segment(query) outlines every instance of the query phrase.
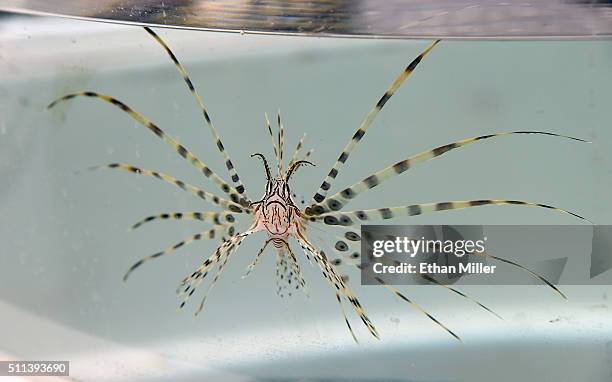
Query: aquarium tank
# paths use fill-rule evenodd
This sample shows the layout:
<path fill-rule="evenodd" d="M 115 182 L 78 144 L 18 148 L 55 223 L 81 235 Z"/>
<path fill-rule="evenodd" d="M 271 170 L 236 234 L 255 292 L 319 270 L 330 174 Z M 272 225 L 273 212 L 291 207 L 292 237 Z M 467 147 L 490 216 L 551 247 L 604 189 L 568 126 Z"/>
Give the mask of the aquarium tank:
<path fill-rule="evenodd" d="M 0 379 L 19 381 L 568 381 L 612 382 L 612 108 L 612 5 L 607 1 L 552 0 L 524 1 L 319 0 L 313 1 L 194 0 L 190 1 L 96 0 L 78 1 L 0 0 Z"/>

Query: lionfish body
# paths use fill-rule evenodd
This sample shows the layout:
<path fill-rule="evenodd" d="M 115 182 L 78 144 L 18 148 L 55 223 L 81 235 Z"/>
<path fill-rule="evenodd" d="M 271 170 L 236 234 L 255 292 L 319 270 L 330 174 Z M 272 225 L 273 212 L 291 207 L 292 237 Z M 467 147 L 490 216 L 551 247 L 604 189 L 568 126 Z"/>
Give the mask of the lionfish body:
<path fill-rule="evenodd" d="M 267 233 L 269 238 L 276 248 L 281 248 L 287 245 L 287 240 L 289 236 L 295 236 L 298 231 L 298 218 L 300 211 L 292 197 L 288 183 L 283 178 L 267 179 L 266 192 L 261 201 L 253 203 L 254 210 L 253 213 L 257 231 L 263 231 Z"/>
<path fill-rule="evenodd" d="M 289 185 L 291 177 L 300 166 L 313 164 L 307 160 L 313 151 L 300 155 L 304 137 L 298 143 L 287 165 L 287 170 L 283 172 L 283 155 L 284 133 L 279 112 L 277 140 L 266 115 L 267 126 L 276 158 L 277 176 L 273 176 L 265 156 L 259 152 L 251 156 L 262 159 L 266 178 L 265 193 L 260 201 L 251 201 L 198 93 L 184 68 L 163 40 L 149 28 L 144 29 L 163 47 L 178 70 L 197 103 L 222 157 L 233 185 L 226 181 L 185 147 L 144 116 L 116 98 L 90 91 L 69 94 L 50 103 L 49 109 L 62 101 L 78 97 L 87 97 L 101 100 L 120 109 L 167 144 L 221 191 L 225 198 L 158 171 L 149 170 L 123 163 L 94 167 L 116 169 L 156 179 L 179 188 L 199 198 L 219 211 L 173 212 L 149 216 L 135 224 L 133 229 L 154 220 L 198 220 L 211 225 L 210 229 L 197 233 L 161 251 L 141 259 L 129 268 L 124 280 L 136 269 L 148 261 L 172 254 L 181 247 L 199 240 L 219 238 L 220 243 L 211 256 L 202 261 L 193 273 L 184 278 L 177 289 L 182 308 L 207 277 L 212 279 L 195 314 L 202 310 L 208 294 L 219 278 L 226 264 L 245 238 L 257 232 L 263 232 L 268 236 L 244 275 L 251 273 L 269 243 L 276 249 L 278 294 L 282 296 L 285 289 L 305 289 L 305 282 L 290 242 L 295 240 L 309 261 L 316 263 L 333 291 L 353 340 L 358 341 L 343 306 L 348 304 L 373 336 L 379 338 L 377 330 L 366 315 L 362 306 L 349 287 L 347 277 L 340 274 L 336 268 L 345 265 L 359 267 L 361 237 L 354 228 L 362 222 L 391 219 L 396 217 L 421 215 L 426 213 L 491 205 L 514 205 L 544 208 L 568 214 L 586 220 L 577 214 L 545 204 L 503 199 L 482 199 L 426 203 L 353 211 L 343 210 L 353 199 L 391 178 L 402 174 L 414 166 L 470 144 L 503 136 L 523 134 L 536 134 L 583 140 L 553 133 L 538 131 L 518 131 L 484 135 L 454 142 L 403 159 L 330 196 L 327 193 L 354 149 L 364 137 L 376 116 L 410 74 L 439 41 L 433 42 L 400 72 L 351 137 L 307 207 L 303 211 L 297 206 Z M 337 242 L 331 249 L 339 257 L 330 261 L 325 254 L 308 237 L 309 230 L 317 225 L 328 227 L 325 232 Z M 460 338 L 414 301 L 377 277 L 379 283 L 457 339 Z M 565 297 L 557 288 L 541 276 L 515 262 L 486 253 L 473 253 L 508 264 L 527 272 Z M 476 304 L 487 311 L 499 317 L 492 310 L 453 287 L 444 284 L 429 275 L 420 275 L 426 280 Z M 250 224 L 244 232 L 237 232 L 236 219 L 241 216 L 249 216 Z"/>

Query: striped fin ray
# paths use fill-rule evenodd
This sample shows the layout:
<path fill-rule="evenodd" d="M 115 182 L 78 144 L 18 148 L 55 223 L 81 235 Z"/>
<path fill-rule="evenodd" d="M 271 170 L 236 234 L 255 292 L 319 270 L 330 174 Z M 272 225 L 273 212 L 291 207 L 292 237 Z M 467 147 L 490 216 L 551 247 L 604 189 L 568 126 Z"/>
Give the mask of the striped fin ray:
<path fill-rule="evenodd" d="M 279 154 L 277 159 L 278 175 L 279 177 L 282 176 L 283 165 L 284 137 L 284 129 L 283 125 L 281 121 L 281 117 L 280 110 L 279 110 L 277 115 L 278 133 L 278 146 Z"/>
<path fill-rule="evenodd" d="M 271 140 L 274 153 L 276 159 L 278 164 L 279 158 L 279 149 L 277 146 L 275 138 L 273 133 L 272 130 L 271 124 L 269 119 L 267 113 L 264 113 L 266 124 Z"/>
<path fill-rule="evenodd" d="M 428 275 L 419 273 L 419 276 L 432 283 L 442 287 L 478 305 L 478 306 L 492 314 L 498 318 L 503 320 L 503 318 L 497 313 L 480 302 L 466 294 L 460 291 L 455 288 L 448 285 L 440 282 L 432 277 Z"/>
<path fill-rule="evenodd" d="M 462 342 L 461 338 L 424 309 L 418 304 L 413 301 L 400 292 L 392 286 L 386 283 L 381 279 L 379 277 L 375 277 L 376 281 L 378 282 L 389 290 L 400 299 L 410 304 L 414 308 L 418 311 L 423 314 L 459 341 Z"/>
<path fill-rule="evenodd" d="M 363 308 L 356 297 L 352 293 L 345 281 L 336 271 L 333 265 L 327 259 L 323 252 L 316 249 L 309 242 L 299 230 L 295 236 L 301 247 L 306 251 L 310 253 L 319 266 L 325 278 L 335 291 L 338 302 L 341 306 L 345 321 L 354 340 L 358 342 L 342 306 L 341 295 L 346 298 L 369 331 L 371 335 L 380 340 L 379 335 L 375 327 L 365 313 Z"/>
<path fill-rule="evenodd" d="M 576 217 L 589 223 L 594 224 L 591 221 L 575 213 L 552 206 L 548 205 L 516 200 L 494 199 L 484 199 L 483 200 L 455 201 L 418 204 L 396 207 L 373 209 L 345 212 L 330 212 L 314 217 L 309 217 L 310 221 L 322 221 L 328 225 L 352 226 L 357 224 L 361 221 L 380 220 L 384 220 L 404 216 L 413 216 L 431 212 L 461 209 L 489 205 L 517 205 L 549 209 Z"/>
<path fill-rule="evenodd" d="M 148 27 L 143 28 L 161 45 L 168 55 L 181 75 L 188 88 L 195 99 L 214 139 L 215 139 L 216 145 L 219 151 L 222 155 L 229 174 L 236 187 L 239 194 L 244 194 L 245 189 L 233 164 L 229 155 L 225 149 L 206 109 L 201 98 L 191 80 L 186 70 L 182 65 L 166 43 L 153 30 Z"/>
<path fill-rule="evenodd" d="M 140 168 L 124 163 L 111 163 L 113 164 L 92 167 L 90 170 L 106 169 L 117 169 L 140 175 L 156 178 L 165 182 L 176 186 L 189 193 L 197 196 L 205 201 L 236 213 L 250 213 L 251 209 L 245 209 L 239 205 L 229 200 L 220 197 L 177 179 L 169 175 L 159 172 Z"/>
<path fill-rule="evenodd" d="M 183 299 L 179 307 L 181 310 L 190 298 L 195 292 L 207 276 L 210 271 L 210 268 L 215 266 L 224 256 L 231 238 L 222 242 L 222 244 L 216 249 L 212 255 L 208 258 L 190 275 L 183 279 L 183 280 L 176 290 L 178 297 Z"/>
<path fill-rule="evenodd" d="M 351 324 L 349 320 L 343 303 L 342 296 L 345 296 L 339 287 L 339 285 L 334 279 L 332 275 L 321 267 L 324 277 L 328 282 L 334 291 L 335 296 L 337 302 L 339 306 L 345 322 L 353 340 L 358 344 L 359 342 L 355 334 Z M 321 266 L 321 262 L 317 258 L 316 252 L 311 252 L 308 247 L 302 246 L 305 253 L 310 252 L 315 259 L 317 263 Z M 372 334 L 377 338 L 378 338 L 377 334 Z"/>
<path fill-rule="evenodd" d="M 277 249 L 277 262 L 276 277 L 277 293 L 282 299 L 286 296 L 291 297 L 294 290 L 302 289 L 307 296 L 308 294 L 304 278 L 296 258 L 292 251 L 287 243 L 285 246 Z"/>
<path fill-rule="evenodd" d="M 309 149 L 302 158 L 301 160 L 306 160 L 311 156 L 314 151 L 314 149 Z"/>
<path fill-rule="evenodd" d="M 306 247 L 301 247 L 303 251 L 304 254 L 309 262 L 311 266 L 315 266 L 314 265 L 312 261 L 312 259 L 309 253 L 305 248 Z"/>
<path fill-rule="evenodd" d="M 280 298 L 284 298 L 284 290 L 287 288 L 289 276 L 289 266 L 286 258 L 286 254 L 284 248 L 276 248 L 276 293 Z"/>
<path fill-rule="evenodd" d="M 183 300 L 180 305 L 180 308 L 183 308 L 189 299 L 204 280 L 212 267 L 220 261 L 239 245 L 245 237 L 255 232 L 252 229 L 243 233 L 238 233 L 234 236 L 230 237 L 219 246 L 210 257 L 205 260 L 192 274 L 184 278 L 177 288 L 177 293 L 179 297 L 183 296 Z M 217 275 L 221 275 L 218 271 Z"/>
<path fill-rule="evenodd" d="M 131 230 L 136 229 L 146 223 L 158 220 L 197 220 L 216 225 L 226 225 L 235 223 L 235 218 L 233 214 L 225 212 L 226 213 L 212 212 L 208 211 L 206 212 L 182 212 L 164 213 L 156 215 L 151 215 L 141 220 L 132 226 Z"/>
<path fill-rule="evenodd" d="M 314 150 L 315 149 L 309 149 L 300 160 L 306 160 L 313 154 Z"/>
<path fill-rule="evenodd" d="M 339 304 L 340 308 L 346 324 L 352 337 L 356 344 L 360 343 L 359 342 L 357 338 L 347 317 L 346 312 L 339 293 L 337 290 L 335 293 L 336 299 Z M 375 338 L 379 339 L 378 335 L 373 333 L 369 326 L 367 327 L 370 331 L 375 337 Z"/>
<path fill-rule="evenodd" d="M 340 226 L 334 226 L 344 230 L 344 238 L 338 235 L 330 234 L 327 230 L 326 233 L 337 240 L 333 248 L 334 252 L 342 256 L 346 259 L 345 263 L 355 266 L 361 269 L 360 264 L 361 249 L 360 244 L 361 238 L 358 233 Z M 493 258 L 493 259 L 513 265 L 526 271 L 535 278 L 543 282 L 565 298 L 564 294 L 549 281 L 542 276 L 526 268 L 519 264 L 512 261 L 485 253 L 480 253 L 476 252 L 469 255 L 475 255 Z M 445 284 L 441 283 L 430 276 L 425 274 L 418 275 L 430 282 L 444 287 L 457 294 L 470 300 L 501 319 L 499 315 L 481 303 L 465 294 Z M 397 265 L 400 263 L 394 260 L 389 260 L 390 264 Z M 385 256 L 380 259 L 386 259 Z M 333 265 L 339 265 L 339 262 Z M 339 258 L 334 261 L 339 261 Z"/>
<path fill-rule="evenodd" d="M 144 263 L 162 256 L 166 256 L 172 254 L 176 250 L 183 246 L 188 245 L 196 241 L 206 239 L 212 239 L 219 235 L 224 229 L 223 227 L 215 227 L 215 228 L 195 234 L 169 247 L 162 251 L 153 254 L 143 258 L 132 265 L 125 274 L 122 281 L 127 281 L 132 272 L 138 268 Z"/>
<path fill-rule="evenodd" d="M 224 260 L 219 266 L 217 271 L 205 293 L 199 305 L 194 314 L 197 316 L 203 309 L 205 303 L 208 296 L 213 288 L 216 284 L 220 277 L 230 257 L 237 249 L 241 245 L 242 239 L 235 241 L 235 244 L 229 246 L 226 250 L 224 254 Z"/>
<path fill-rule="evenodd" d="M 311 222 L 302 218 L 301 222 L 307 231 L 305 232 L 312 232 L 309 230 L 316 230 L 324 235 L 318 238 L 324 241 L 323 237 L 330 239 L 336 243 L 332 244 L 328 242 L 327 243 L 336 254 L 340 255 L 344 260 L 336 259 L 332 260 L 332 264 L 337 265 L 345 263 L 358 267 L 360 263 L 361 239 L 360 234 L 353 229 L 336 225 L 329 227 L 320 227 L 315 224 L 324 224 L 319 221 Z M 329 230 L 328 228 L 335 228 L 342 231 L 342 233 L 338 234 Z"/>
<path fill-rule="evenodd" d="M 497 260 L 517 267 L 527 272 L 536 279 L 541 281 L 547 285 L 559 294 L 563 299 L 567 299 L 566 295 L 553 284 L 544 277 L 521 265 L 513 261 L 502 258 L 483 252 L 477 252 L 469 254 L 471 255 L 483 256 Z"/>
<path fill-rule="evenodd" d="M 247 271 L 246 272 L 242 277 L 242 278 L 246 278 L 252 271 L 256 266 L 265 250 L 271 239 L 267 239 L 256 255 L 252 263 L 247 267 Z"/>
<path fill-rule="evenodd" d="M 333 181 L 337 176 L 341 168 L 347 160 L 354 147 L 358 144 L 365 134 L 367 130 L 376 116 L 405 80 L 414 70 L 421 61 L 433 48 L 440 40 L 437 40 L 432 43 L 403 70 L 394 80 L 376 104 L 368 113 L 355 133 L 343 149 L 341 154 L 335 163 L 318 190 L 313 197 L 311 204 L 321 203 L 325 198 L 330 188 Z"/>
<path fill-rule="evenodd" d="M 398 162 L 364 178 L 364 179 L 325 199 L 324 203 L 315 205 L 308 208 L 306 212 L 315 215 L 331 211 L 338 211 L 346 205 L 360 194 L 379 185 L 387 180 L 403 173 L 415 165 L 440 156 L 452 150 L 480 141 L 496 137 L 520 134 L 534 134 L 558 137 L 574 140 L 587 143 L 587 141 L 581 139 L 553 133 L 541 131 L 513 131 L 479 136 L 465 139 L 438 147 L 431 150 L 425 151 Z"/>
<path fill-rule="evenodd" d="M 292 164 L 296 161 L 300 151 L 302 149 L 306 134 L 304 133 L 301 138 L 300 138 L 292 155 L 289 162 L 287 167 L 290 168 Z"/>
<path fill-rule="evenodd" d="M 331 234 L 327 231 L 326 232 L 337 241 L 332 247 L 333 251 L 338 255 L 341 256 L 343 260 L 339 258 L 332 260 L 332 264 L 338 266 L 342 264 L 348 264 L 361 270 L 361 264 L 360 260 L 361 254 L 361 238 L 359 233 L 349 229 L 345 229 L 343 236 Z M 503 318 L 491 309 L 468 295 L 446 284 L 442 283 L 430 276 L 418 273 L 419 276 L 432 283 L 440 286 L 452 292 L 469 300 L 490 313 L 501 319 Z M 400 263 L 394 260 L 383 257 L 379 259 L 389 262 L 397 266 Z M 335 226 L 342 229 L 345 227 L 337 226 Z"/>
<path fill-rule="evenodd" d="M 286 243 L 287 254 L 292 270 L 295 279 L 304 292 L 304 293 L 308 295 L 308 291 L 307 289 L 305 280 L 302 273 L 296 257 L 294 253 L 291 249 L 288 243 Z M 295 288 L 298 289 L 298 286 Z"/>
<path fill-rule="evenodd" d="M 80 96 L 98 99 L 111 104 L 119 108 L 125 112 L 136 121 L 148 129 L 170 146 L 182 157 L 189 163 L 201 172 L 207 178 L 211 180 L 214 184 L 231 198 L 236 203 L 248 205 L 248 203 L 233 187 L 228 184 L 192 153 L 148 119 L 122 102 L 112 97 L 100 93 L 85 91 L 66 95 L 54 101 L 48 105 L 48 109 L 54 107 L 57 103 Z"/>

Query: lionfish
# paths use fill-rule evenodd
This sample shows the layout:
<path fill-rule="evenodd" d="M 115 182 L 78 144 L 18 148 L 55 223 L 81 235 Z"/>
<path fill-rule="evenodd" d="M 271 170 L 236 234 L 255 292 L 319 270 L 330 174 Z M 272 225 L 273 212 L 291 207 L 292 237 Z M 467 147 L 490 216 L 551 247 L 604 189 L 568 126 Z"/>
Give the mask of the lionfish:
<path fill-rule="evenodd" d="M 215 273 L 196 311 L 196 315 L 202 310 L 208 294 L 219 278 L 230 257 L 234 254 L 245 238 L 257 232 L 264 232 L 268 237 L 247 269 L 245 276 L 251 272 L 270 243 L 276 251 L 277 276 L 292 288 L 306 290 L 306 284 L 289 238 L 293 238 L 301 248 L 308 260 L 317 264 L 334 293 L 351 336 L 358 342 L 344 307 L 348 303 L 371 334 L 378 339 L 379 333 L 349 286 L 348 277 L 340 274 L 336 267 L 344 262 L 359 267 L 361 235 L 354 228 L 361 222 L 391 219 L 396 217 L 421 215 L 430 212 L 452 210 L 491 205 L 515 205 L 544 208 L 586 219 L 574 213 L 549 205 L 516 200 L 490 199 L 440 202 L 351 211 L 342 210 L 357 196 L 410 169 L 415 165 L 473 143 L 508 135 L 533 134 L 552 136 L 588 142 L 584 140 L 544 131 L 518 131 L 497 133 L 459 140 L 406 158 L 380 170 L 330 196 L 328 192 L 353 151 L 363 138 L 377 115 L 402 84 L 440 41 L 434 41 L 401 71 L 365 117 L 340 154 L 307 207 L 301 210 L 290 187 L 290 179 L 300 167 L 314 164 L 308 160 L 313 150 L 302 153 L 304 136 L 300 139 L 284 170 L 284 130 L 279 111 L 277 119 L 278 133 L 274 135 L 266 114 L 266 126 L 271 139 L 276 161 L 276 176 L 272 172 L 265 156 L 260 153 L 252 154 L 263 162 L 266 180 L 265 192 L 260 200 L 254 201 L 249 197 L 236 169 L 215 128 L 201 98 L 183 66 L 165 42 L 151 28 L 145 27 L 146 31 L 160 44 L 173 62 L 194 98 L 213 137 L 233 185 L 225 180 L 185 147 L 144 116 L 120 100 L 98 92 L 86 91 L 66 95 L 49 104 L 48 109 L 74 97 L 88 97 L 100 100 L 117 107 L 161 139 L 216 186 L 226 197 L 219 196 L 166 174 L 122 163 L 114 163 L 93 168 L 116 169 L 161 180 L 198 197 L 208 204 L 217 207 L 219 211 L 181 212 L 167 213 L 146 217 L 131 228 L 137 228 L 146 223 L 158 220 L 197 220 L 211 224 L 213 228 L 193 235 L 161 251 L 141 259 L 131 266 L 124 277 L 124 282 L 133 271 L 148 261 L 172 254 L 176 250 L 197 240 L 220 238 L 220 245 L 193 272 L 182 280 L 177 289 L 181 309 L 210 273 Z M 330 261 L 324 252 L 315 246 L 307 235 L 309 226 L 322 224 L 342 229 L 338 234 L 327 233 L 337 240 L 332 249 L 339 257 Z M 459 340 L 459 336 L 394 287 L 377 278 L 377 281 Z M 546 284 L 565 298 L 562 292 L 541 276 L 515 262 L 484 253 L 476 253 L 520 268 Z M 462 292 L 439 281 L 429 275 L 421 275 L 428 281 L 470 300 L 499 317 L 495 312 Z M 237 220 L 241 215 L 252 221 L 244 233 L 236 230 Z"/>

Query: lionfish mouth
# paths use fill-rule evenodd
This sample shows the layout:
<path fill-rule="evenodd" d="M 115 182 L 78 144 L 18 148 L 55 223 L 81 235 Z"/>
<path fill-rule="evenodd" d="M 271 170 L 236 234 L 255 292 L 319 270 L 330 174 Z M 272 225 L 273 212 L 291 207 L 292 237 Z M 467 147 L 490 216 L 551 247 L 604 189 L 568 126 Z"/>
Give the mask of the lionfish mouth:
<path fill-rule="evenodd" d="M 288 225 L 284 227 L 284 230 L 279 230 L 280 227 L 277 226 L 272 223 L 265 222 L 266 229 L 270 237 L 277 237 L 281 236 L 283 237 L 287 235 L 289 229 Z M 269 227 L 271 223 L 272 227 Z"/>

